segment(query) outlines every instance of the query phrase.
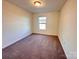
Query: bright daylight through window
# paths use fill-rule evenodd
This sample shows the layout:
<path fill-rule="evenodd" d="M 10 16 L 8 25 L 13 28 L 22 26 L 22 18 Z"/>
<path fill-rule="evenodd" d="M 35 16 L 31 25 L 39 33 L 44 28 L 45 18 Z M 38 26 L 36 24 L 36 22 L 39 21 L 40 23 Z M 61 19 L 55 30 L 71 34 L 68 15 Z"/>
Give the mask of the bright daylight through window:
<path fill-rule="evenodd" d="M 39 30 L 46 30 L 46 17 L 40 17 L 38 18 L 39 26 Z"/>

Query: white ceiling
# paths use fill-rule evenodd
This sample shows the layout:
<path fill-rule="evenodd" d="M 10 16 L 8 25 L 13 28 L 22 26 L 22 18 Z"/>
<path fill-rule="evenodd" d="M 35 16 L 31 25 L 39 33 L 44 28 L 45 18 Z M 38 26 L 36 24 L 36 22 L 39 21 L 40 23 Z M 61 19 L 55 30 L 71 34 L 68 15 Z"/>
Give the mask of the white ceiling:
<path fill-rule="evenodd" d="M 44 7 L 40 7 L 38 8 L 34 6 L 33 7 L 32 1 L 34 0 L 7 0 L 12 3 L 13 3 L 22 8 L 31 12 L 35 13 L 44 12 L 55 11 L 59 11 L 62 7 L 64 4 L 66 0 L 42 0 L 45 4 L 45 6 Z"/>

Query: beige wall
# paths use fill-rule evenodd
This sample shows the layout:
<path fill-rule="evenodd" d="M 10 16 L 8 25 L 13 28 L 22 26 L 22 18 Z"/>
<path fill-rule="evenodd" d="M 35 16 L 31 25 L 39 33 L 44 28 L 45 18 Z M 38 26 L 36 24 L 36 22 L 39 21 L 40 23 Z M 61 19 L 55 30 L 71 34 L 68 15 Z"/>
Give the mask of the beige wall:
<path fill-rule="evenodd" d="M 24 38 L 24 37 L 29 35 L 30 33 L 31 35 L 31 15 L 32 17 L 31 13 L 28 12 L 18 7 L 17 6 L 10 3 L 6 1 L 3 1 L 3 21 L 2 19 L 3 23 L 3 37 L 2 42 L 3 40 L 2 45 L 3 49 L 4 48 L 12 44 L 20 39 Z"/>
<path fill-rule="evenodd" d="M 59 26 L 60 24 L 59 29 L 59 36 L 60 40 L 65 52 L 68 59 L 77 59 L 76 52 L 77 54 L 77 44 L 76 46 L 77 42 L 77 36 L 76 38 L 77 34 L 77 26 L 76 28 L 77 24 L 76 26 L 77 22 L 77 15 L 76 10 L 77 12 L 76 8 L 77 10 L 76 3 L 77 5 L 76 0 L 67 0 L 66 4 L 64 5 L 61 11 L 60 16 L 60 22 Z"/>
<path fill-rule="evenodd" d="M 38 33 L 51 35 L 57 35 L 58 33 L 58 22 L 59 16 L 59 12 L 48 12 L 46 13 L 37 13 L 33 15 L 33 33 Z M 47 29 L 44 31 L 39 31 L 38 24 L 38 17 L 40 16 L 46 16 L 47 18 Z"/>

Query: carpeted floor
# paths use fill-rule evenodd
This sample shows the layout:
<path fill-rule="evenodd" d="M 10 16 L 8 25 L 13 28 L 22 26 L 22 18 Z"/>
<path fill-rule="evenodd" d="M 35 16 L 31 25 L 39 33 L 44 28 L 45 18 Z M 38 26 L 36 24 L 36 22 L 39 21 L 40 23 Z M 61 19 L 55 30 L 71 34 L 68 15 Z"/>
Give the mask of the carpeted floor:
<path fill-rule="evenodd" d="M 4 53 L 2 55 L 3 59 L 67 59 L 65 55 L 61 45 L 59 41 L 58 37 L 46 35 L 37 34 L 33 34 L 28 37 L 23 39 L 8 47 L 4 49 L 3 49 L 2 53 Z"/>

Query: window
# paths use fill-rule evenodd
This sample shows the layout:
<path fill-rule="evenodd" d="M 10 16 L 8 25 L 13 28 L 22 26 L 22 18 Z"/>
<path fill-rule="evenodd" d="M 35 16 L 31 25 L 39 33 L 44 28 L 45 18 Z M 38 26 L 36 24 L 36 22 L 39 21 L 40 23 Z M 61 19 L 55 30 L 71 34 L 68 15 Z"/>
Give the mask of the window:
<path fill-rule="evenodd" d="M 39 30 L 46 30 L 46 17 L 40 17 L 38 18 L 39 26 Z"/>

